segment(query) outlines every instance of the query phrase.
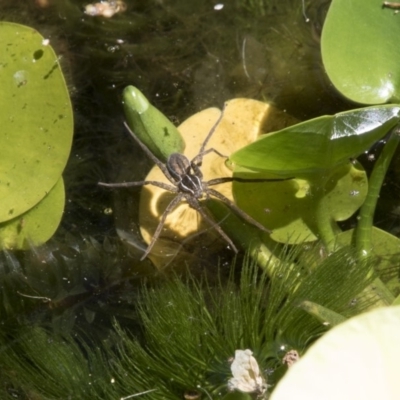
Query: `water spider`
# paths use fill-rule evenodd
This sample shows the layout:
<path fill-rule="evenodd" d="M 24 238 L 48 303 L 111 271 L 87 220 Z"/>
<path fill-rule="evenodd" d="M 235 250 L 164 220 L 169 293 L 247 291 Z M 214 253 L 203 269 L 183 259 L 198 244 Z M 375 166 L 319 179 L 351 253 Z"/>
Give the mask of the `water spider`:
<path fill-rule="evenodd" d="M 214 148 L 206 149 L 207 144 L 215 131 L 223 116 L 224 112 L 222 112 L 202 143 L 198 153 L 190 161 L 185 155 L 178 153 L 174 153 L 170 155 L 166 163 L 161 162 L 138 138 L 125 122 L 125 126 L 133 138 L 148 156 L 159 168 L 171 184 L 154 180 L 118 183 L 107 183 L 99 182 L 99 185 L 111 188 L 123 188 L 148 185 L 152 185 L 176 194 L 176 195 L 169 203 L 162 214 L 149 244 L 141 259 L 142 261 L 150 253 L 162 230 L 169 213 L 183 201 L 186 201 L 189 206 L 200 214 L 219 234 L 231 247 L 237 253 L 237 248 L 230 238 L 222 229 L 217 222 L 215 222 L 204 208 L 200 201 L 212 197 L 216 198 L 224 203 L 244 220 L 265 232 L 270 233 L 270 231 L 239 208 L 236 204 L 221 193 L 210 187 L 223 183 L 235 181 L 243 182 L 268 181 L 283 180 L 281 179 L 243 179 L 235 177 L 223 177 L 204 181 L 201 169 L 204 156 L 212 152 L 221 157 L 227 158 Z"/>

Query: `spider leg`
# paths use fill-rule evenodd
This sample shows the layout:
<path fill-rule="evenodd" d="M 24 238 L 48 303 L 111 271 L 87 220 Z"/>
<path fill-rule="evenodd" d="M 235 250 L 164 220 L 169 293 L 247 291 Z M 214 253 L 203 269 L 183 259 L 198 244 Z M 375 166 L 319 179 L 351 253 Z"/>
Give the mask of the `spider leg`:
<path fill-rule="evenodd" d="M 198 154 L 191 160 L 192 169 L 194 165 L 198 166 L 201 165 L 202 160 L 204 156 L 205 155 L 210 154 L 208 153 L 213 152 L 215 153 L 219 156 L 223 158 L 227 158 L 229 157 L 221 153 L 215 149 L 214 148 L 210 148 Z"/>
<path fill-rule="evenodd" d="M 224 202 L 226 204 L 241 217 L 248 222 L 253 225 L 265 232 L 269 233 L 273 233 L 262 225 L 251 217 L 237 206 L 236 204 L 226 197 L 217 191 L 213 189 L 207 188 L 205 193 L 208 193 Z"/>
<path fill-rule="evenodd" d="M 196 160 L 196 163 L 201 164 L 205 151 L 204 150 L 207 144 L 223 117 L 226 105 L 224 103 L 224 106 L 219 117 L 211 129 L 204 141 L 199 151 L 198 155 L 194 158 L 192 162 Z"/>
<path fill-rule="evenodd" d="M 99 182 L 98 185 L 106 187 L 115 188 L 141 186 L 148 185 L 152 185 L 166 190 L 175 193 L 179 192 L 178 191 L 177 187 L 162 182 L 154 181 L 140 181 L 136 182 L 132 182 L 114 183 L 107 183 Z"/>
<path fill-rule="evenodd" d="M 165 223 L 166 219 L 168 215 L 173 209 L 182 199 L 185 195 L 183 193 L 179 193 L 176 197 L 173 198 L 164 211 L 150 243 L 140 260 L 144 260 L 151 251 L 158 238 Z"/>
<path fill-rule="evenodd" d="M 232 249 L 235 253 L 239 252 L 237 248 L 229 237 L 215 221 L 204 211 L 201 205 L 198 200 L 192 197 L 186 196 L 185 197 L 190 207 L 196 210 L 221 236 L 232 248 Z"/>
<path fill-rule="evenodd" d="M 132 130 L 131 130 L 126 121 L 123 123 L 132 137 L 153 162 L 157 165 L 168 179 L 173 183 L 175 183 L 174 179 L 169 172 L 165 164 L 163 163 L 156 157 L 154 155 L 148 148 L 144 143 L 142 143 Z"/>
<path fill-rule="evenodd" d="M 217 178 L 210 180 L 206 182 L 207 186 L 211 186 L 228 182 L 240 182 L 244 183 L 261 182 L 268 182 L 283 181 L 292 179 L 294 178 L 287 178 L 267 179 L 260 179 L 262 178 L 257 179 L 232 177 L 224 177 L 220 178 Z"/>

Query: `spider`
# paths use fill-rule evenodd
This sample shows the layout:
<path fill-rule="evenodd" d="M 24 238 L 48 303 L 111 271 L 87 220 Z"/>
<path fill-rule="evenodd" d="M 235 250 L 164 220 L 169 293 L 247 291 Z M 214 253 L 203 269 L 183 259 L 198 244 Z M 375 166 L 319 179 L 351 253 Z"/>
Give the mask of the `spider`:
<path fill-rule="evenodd" d="M 145 259 L 151 251 L 161 232 L 168 215 L 181 201 L 186 200 L 189 206 L 198 212 L 220 235 L 231 247 L 237 253 L 237 248 L 229 237 L 222 229 L 207 213 L 201 205 L 200 200 L 204 198 L 209 198 L 212 196 L 222 201 L 227 205 L 244 220 L 265 232 L 272 233 L 270 231 L 239 208 L 236 204 L 219 192 L 209 187 L 227 182 L 237 181 L 242 182 L 269 181 L 284 180 L 282 179 L 245 179 L 234 177 L 224 177 L 203 181 L 203 175 L 200 168 L 202 164 L 203 157 L 212 151 L 221 157 L 227 157 L 213 148 L 205 150 L 205 147 L 215 131 L 223 116 L 223 111 L 213 126 L 202 144 L 198 154 L 190 161 L 185 155 L 178 153 L 172 153 L 168 158 L 166 163 L 161 162 L 139 139 L 130 128 L 125 121 L 124 125 L 133 138 L 148 156 L 160 169 L 171 183 L 171 185 L 163 182 L 155 181 L 144 181 L 117 183 L 107 183 L 99 182 L 100 186 L 112 188 L 130 187 L 148 185 L 152 185 L 177 194 L 168 205 L 163 213 L 149 245 L 140 260 Z"/>

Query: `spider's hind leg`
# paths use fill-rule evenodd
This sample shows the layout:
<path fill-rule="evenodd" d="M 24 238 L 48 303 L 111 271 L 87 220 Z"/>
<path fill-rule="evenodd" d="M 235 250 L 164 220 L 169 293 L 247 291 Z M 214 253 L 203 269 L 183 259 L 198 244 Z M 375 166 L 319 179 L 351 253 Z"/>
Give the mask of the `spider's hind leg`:
<path fill-rule="evenodd" d="M 189 198 L 185 197 L 190 207 L 197 211 L 220 235 L 231 247 L 234 252 L 238 254 L 238 250 L 237 248 L 233 242 L 229 237 L 222 229 L 217 222 L 216 222 L 206 213 L 197 199 Z"/>
<path fill-rule="evenodd" d="M 141 258 L 141 261 L 145 259 L 151 251 L 155 244 L 161 232 L 167 218 L 169 214 L 182 199 L 185 196 L 181 193 L 180 193 L 175 197 L 173 198 L 164 211 L 161 218 L 159 223 L 154 233 L 150 243 L 145 252 Z"/>
<path fill-rule="evenodd" d="M 238 207 L 235 203 L 217 191 L 213 189 L 208 188 L 207 190 L 209 194 L 215 197 L 223 202 L 228 206 L 238 215 L 246 221 L 254 226 L 267 233 L 272 233 L 272 231 L 264 227 L 264 226 L 254 219 L 249 215 Z"/>

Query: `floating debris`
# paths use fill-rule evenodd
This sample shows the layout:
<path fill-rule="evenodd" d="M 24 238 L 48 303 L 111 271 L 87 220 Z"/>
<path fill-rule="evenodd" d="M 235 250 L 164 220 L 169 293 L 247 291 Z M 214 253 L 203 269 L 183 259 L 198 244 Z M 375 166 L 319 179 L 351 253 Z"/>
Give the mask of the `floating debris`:
<path fill-rule="evenodd" d="M 283 358 L 282 362 L 288 366 L 289 368 L 294 364 L 301 358 L 296 350 L 291 350 L 287 352 Z"/>
<path fill-rule="evenodd" d="M 115 14 L 126 11 L 127 7 L 126 3 L 120 0 L 114 1 L 103 1 L 93 4 L 89 4 L 85 6 L 85 14 L 92 16 L 102 16 L 107 18 L 111 18 Z"/>
<path fill-rule="evenodd" d="M 238 390 L 245 393 L 257 393 L 261 398 L 265 394 L 267 387 L 266 381 L 260 372 L 258 364 L 256 360 L 252 355 L 252 351 L 248 349 L 244 350 L 235 350 L 235 357 L 231 365 L 231 370 L 233 377 L 228 382 L 228 387 L 229 391 Z"/>

